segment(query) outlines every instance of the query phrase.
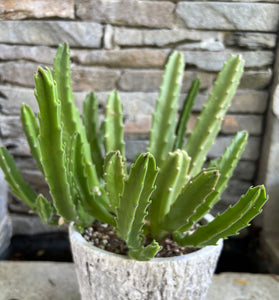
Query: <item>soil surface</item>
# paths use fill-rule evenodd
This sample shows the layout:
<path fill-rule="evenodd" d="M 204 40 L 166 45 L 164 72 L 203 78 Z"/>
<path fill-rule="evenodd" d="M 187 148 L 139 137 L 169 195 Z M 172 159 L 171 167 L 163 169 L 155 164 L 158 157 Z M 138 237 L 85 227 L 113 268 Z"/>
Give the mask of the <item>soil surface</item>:
<path fill-rule="evenodd" d="M 69 239 L 67 233 L 46 233 L 48 234 L 26 235 L 17 235 L 12 237 L 9 249 L 1 255 L 0 260 L 33 261 L 58 261 L 71 262 L 72 260 Z M 252 226 L 250 226 L 247 234 L 230 238 L 224 241 L 224 247 L 218 262 L 216 273 L 229 272 L 269 273 L 268 266 L 268 261 L 260 247 L 259 230 Z M 168 245 L 164 249 L 168 247 L 173 249 L 168 250 L 167 249 L 168 255 L 177 251 L 172 248 L 172 246 Z M 120 249 L 127 246 L 121 240 Z M 163 249 L 159 255 L 163 254 L 164 250 Z M 115 242 L 119 243 L 118 237 Z M 106 244 L 106 241 L 101 242 Z"/>
<path fill-rule="evenodd" d="M 124 255 L 128 255 L 128 249 L 126 243 L 121 239 L 117 236 L 112 226 L 95 221 L 92 226 L 85 229 L 83 236 L 87 241 L 91 243 L 95 246 L 104 250 L 118 254 Z M 156 257 L 167 257 L 178 256 L 190 253 L 195 251 L 199 249 L 194 247 L 181 247 L 173 240 L 170 235 L 165 241 L 160 244 L 163 247 L 162 250 L 157 253 Z M 147 241 L 145 245 L 149 244 Z"/>

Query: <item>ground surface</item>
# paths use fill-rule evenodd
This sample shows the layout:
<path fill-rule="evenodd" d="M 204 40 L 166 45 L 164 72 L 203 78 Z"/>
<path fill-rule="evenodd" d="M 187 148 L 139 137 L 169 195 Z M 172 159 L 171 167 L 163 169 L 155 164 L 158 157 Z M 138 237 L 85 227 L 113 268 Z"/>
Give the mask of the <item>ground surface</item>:
<path fill-rule="evenodd" d="M 74 266 L 72 263 L 53 262 L 26 262 L 0 261 L 0 300 L 80 300 Z M 213 276 L 213 282 L 208 294 L 208 300 L 254 300 L 258 299 L 265 300 L 272 300 L 279 299 L 279 276 L 267 274 L 233 273 L 223 273 Z"/>

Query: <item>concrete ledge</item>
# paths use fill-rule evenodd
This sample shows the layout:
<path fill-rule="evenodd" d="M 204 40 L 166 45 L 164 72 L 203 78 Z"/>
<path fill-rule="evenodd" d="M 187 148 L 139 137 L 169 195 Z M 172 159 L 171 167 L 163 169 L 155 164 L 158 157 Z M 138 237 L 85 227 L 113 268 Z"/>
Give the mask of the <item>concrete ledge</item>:
<path fill-rule="evenodd" d="M 50 300 L 48 299 L 57 300 L 79 300 L 80 298 L 78 289 L 78 285 L 73 264 L 71 263 L 36 262 L 16 262 L 2 261 L 0 264 L 0 300 L 14 299 L 27 300 Z"/>
<path fill-rule="evenodd" d="M 22 262 L 0 261 L 0 300 L 14 299 L 27 300 L 66 300 L 80 300 L 77 281 L 75 273 L 74 264 L 70 263 L 46 262 Z M 218 275 L 214 275 L 212 284 L 208 294 L 208 300 L 232 300 L 243 299 L 248 300 L 257 299 L 270 300 L 279 299 L 279 276 L 270 274 L 229 273 L 223 273 Z"/>
<path fill-rule="evenodd" d="M 238 273 L 222 273 L 218 275 L 214 275 L 212 284 L 208 294 L 208 300 L 252 300 L 254 299 L 271 300 L 279 299 L 279 276 L 270 274 L 260 274 Z"/>

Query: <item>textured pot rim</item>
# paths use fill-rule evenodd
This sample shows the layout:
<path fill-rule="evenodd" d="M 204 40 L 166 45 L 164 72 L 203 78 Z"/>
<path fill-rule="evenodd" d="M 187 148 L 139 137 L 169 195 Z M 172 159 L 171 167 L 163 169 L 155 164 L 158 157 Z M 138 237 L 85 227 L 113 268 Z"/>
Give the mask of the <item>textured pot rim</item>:
<path fill-rule="evenodd" d="M 196 256 L 202 255 L 206 255 L 208 252 L 212 252 L 216 251 L 223 246 L 223 239 L 220 239 L 217 243 L 217 245 L 207 246 L 206 246 L 191 253 L 179 256 L 168 257 L 156 258 L 152 258 L 151 260 L 147 261 L 138 261 L 136 262 L 145 262 L 152 263 L 157 262 L 170 261 L 189 260 Z M 82 245 L 88 248 L 98 252 L 104 255 L 109 255 L 109 256 L 124 260 L 130 261 L 137 261 L 133 259 L 127 256 L 107 251 L 99 248 L 86 241 L 82 236 L 76 229 L 73 222 L 71 222 L 69 227 L 69 231 L 70 237 L 74 239 Z M 213 216 L 209 215 L 206 215 L 205 218 L 209 221 L 213 219 Z"/>

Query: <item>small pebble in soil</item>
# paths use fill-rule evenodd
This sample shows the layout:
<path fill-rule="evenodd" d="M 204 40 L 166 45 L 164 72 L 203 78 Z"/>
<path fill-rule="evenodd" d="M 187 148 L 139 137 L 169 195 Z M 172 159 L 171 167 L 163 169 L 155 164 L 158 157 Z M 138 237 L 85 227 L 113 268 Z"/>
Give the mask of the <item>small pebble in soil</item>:
<path fill-rule="evenodd" d="M 84 239 L 95 246 L 101 249 L 118 254 L 124 255 L 128 255 L 128 248 L 125 242 L 117 236 L 112 226 L 107 224 L 98 222 L 99 221 L 94 221 L 91 227 L 85 228 L 83 235 Z M 180 247 L 170 236 L 164 240 L 160 245 L 163 247 L 162 250 L 157 253 L 156 257 L 167 257 L 178 256 L 190 253 L 198 250 L 198 248 L 192 247 Z"/>

